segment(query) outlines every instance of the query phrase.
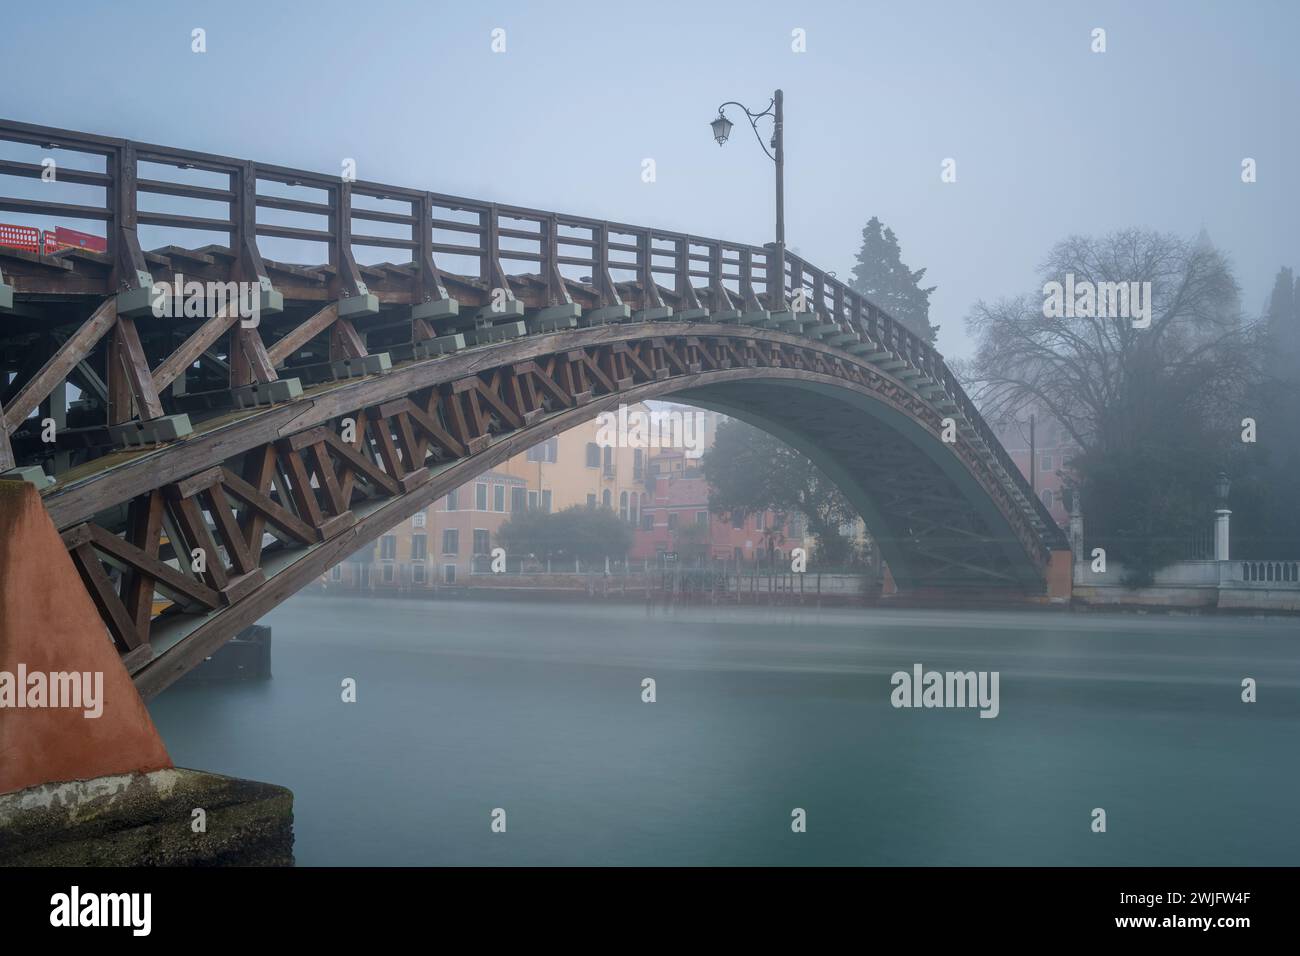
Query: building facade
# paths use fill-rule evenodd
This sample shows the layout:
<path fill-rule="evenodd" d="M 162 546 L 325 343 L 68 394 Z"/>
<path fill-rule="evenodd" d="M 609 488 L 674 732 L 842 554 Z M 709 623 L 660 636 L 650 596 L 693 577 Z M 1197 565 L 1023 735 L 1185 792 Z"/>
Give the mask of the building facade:
<path fill-rule="evenodd" d="M 491 573 L 492 550 L 499 546 L 499 531 L 512 515 L 532 509 L 553 512 L 577 505 L 610 508 L 634 526 L 639 522 L 647 471 L 647 449 L 598 445 L 598 422 L 594 419 L 544 441 L 460 486 L 331 569 L 325 576 L 324 586 L 366 590 L 417 591 L 462 584 L 471 576 Z M 514 570 L 519 565 L 507 557 L 507 567 Z M 646 410 L 639 403 L 630 410 Z"/>

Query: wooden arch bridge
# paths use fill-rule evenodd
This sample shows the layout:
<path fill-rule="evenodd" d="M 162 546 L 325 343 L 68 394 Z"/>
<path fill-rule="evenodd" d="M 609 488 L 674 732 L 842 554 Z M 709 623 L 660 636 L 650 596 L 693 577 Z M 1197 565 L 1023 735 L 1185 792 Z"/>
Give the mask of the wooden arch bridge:
<path fill-rule="evenodd" d="M 140 693 L 154 695 L 264 613 L 354 551 L 487 467 L 618 404 L 668 395 L 754 422 L 808 455 L 857 505 L 901 589 L 974 588 L 1043 595 L 1053 552 L 1067 548 L 1065 539 L 936 351 L 844 284 L 776 245 L 753 246 L 362 181 L 185 150 L 0 120 L 0 141 L 33 161 L 0 158 L 0 211 L 55 222 L 103 222 L 104 240 L 86 247 L 0 249 L 0 472 L 33 481 Z M 203 284 L 199 309 L 157 317 L 156 285 Z M 283 247 L 321 249 L 318 266 L 274 260 L 260 251 L 278 240 Z M 142 248 L 142 228 L 225 240 Z M 41 194 L 50 178 L 91 198 L 54 202 Z M 239 283 L 255 313 L 207 297 Z M 358 263 L 359 248 L 396 250 L 398 262 Z M 197 547 L 210 557 L 200 572 L 187 559 Z M 955 443 L 941 440 L 945 418 L 957 429 Z M 72 157 L 52 167 L 41 158 L 53 152 Z M 155 615 L 155 594 L 174 603 Z"/>

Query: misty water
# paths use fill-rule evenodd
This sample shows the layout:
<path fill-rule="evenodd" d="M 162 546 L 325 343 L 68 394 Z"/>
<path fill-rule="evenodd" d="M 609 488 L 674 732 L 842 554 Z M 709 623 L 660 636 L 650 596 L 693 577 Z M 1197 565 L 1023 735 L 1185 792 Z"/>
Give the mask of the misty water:
<path fill-rule="evenodd" d="M 300 865 L 622 864 L 1293 865 L 1300 863 L 1300 658 L 1295 620 L 1022 612 L 759 608 L 654 609 L 641 604 L 567 604 L 299 596 L 272 613 L 274 678 L 260 682 L 174 685 L 150 705 L 176 764 L 281 784 L 295 794 L 296 857 Z M 976 709 L 895 709 L 890 675 L 918 663 L 928 670 L 998 671 L 1000 714 L 983 720 Z M 1242 703 L 1241 681 L 1258 681 L 1258 703 Z M 806 810 L 807 833 L 791 832 L 792 809 Z M 357 702 L 342 702 L 341 681 L 356 678 Z M 1092 810 L 1106 810 L 1107 833 L 1091 832 Z M 493 808 L 506 810 L 506 833 L 491 832 Z M 656 702 L 642 702 L 642 680 L 655 680 Z"/>

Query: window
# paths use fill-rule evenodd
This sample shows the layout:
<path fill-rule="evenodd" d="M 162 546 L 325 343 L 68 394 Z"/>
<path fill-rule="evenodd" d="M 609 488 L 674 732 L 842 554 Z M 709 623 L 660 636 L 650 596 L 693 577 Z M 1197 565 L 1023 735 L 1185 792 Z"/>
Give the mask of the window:
<path fill-rule="evenodd" d="M 516 513 L 525 511 L 527 507 L 527 491 L 525 487 L 520 486 L 516 486 L 511 488 L 511 512 Z"/>
<path fill-rule="evenodd" d="M 335 582 L 340 582 L 342 579 L 342 564 L 337 564 L 331 570 L 330 575 L 330 579 Z"/>
<path fill-rule="evenodd" d="M 417 534 L 412 536 L 411 543 L 411 558 L 414 560 L 423 560 L 427 555 L 427 539 L 425 534 Z"/>
<path fill-rule="evenodd" d="M 445 500 L 446 501 L 445 510 L 450 511 L 458 510 L 458 489 L 454 489 L 448 493 Z"/>
<path fill-rule="evenodd" d="M 594 443 L 587 443 L 586 448 L 586 467 L 600 467 L 601 460 L 600 449 L 598 445 Z"/>
<path fill-rule="evenodd" d="M 649 531 L 654 529 L 654 512 L 642 512 L 641 519 L 641 529 Z"/>
<path fill-rule="evenodd" d="M 549 490 L 543 490 L 541 493 L 541 507 L 544 513 L 550 513 L 552 509 L 552 492 Z"/>
<path fill-rule="evenodd" d="M 696 524 L 699 526 L 706 526 L 708 523 L 708 511 L 696 511 Z"/>
<path fill-rule="evenodd" d="M 629 516 L 628 509 L 628 493 L 625 491 L 620 494 L 620 510 L 619 515 L 621 520 L 627 521 Z"/>
<path fill-rule="evenodd" d="M 606 508 L 611 508 L 611 491 L 607 489 L 602 492 L 602 505 Z"/>
<path fill-rule="evenodd" d="M 594 494 L 587 494 L 587 506 L 590 508 L 594 508 L 597 503 L 597 496 Z"/>
<path fill-rule="evenodd" d="M 743 529 L 745 526 L 745 513 L 742 511 L 736 511 L 731 514 L 732 520 L 732 527 L 735 529 Z"/>
<path fill-rule="evenodd" d="M 396 535 L 385 535 L 380 540 L 380 559 L 393 561 L 396 557 Z"/>
<path fill-rule="evenodd" d="M 395 579 L 395 570 L 396 566 L 390 563 L 382 565 L 382 579 L 384 583 L 389 584 L 393 583 Z"/>
<path fill-rule="evenodd" d="M 1052 489 L 1044 489 L 1041 494 L 1041 499 L 1045 507 L 1049 509 L 1052 508 L 1054 500 L 1054 495 Z"/>
<path fill-rule="evenodd" d="M 426 524 L 426 514 L 424 511 L 420 511 L 412 516 L 412 528 L 424 528 Z"/>
<path fill-rule="evenodd" d="M 1044 454 L 1041 456 L 1040 467 L 1040 472 L 1051 472 L 1053 469 L 1053 456 L 1049 454 Z"/>
<path fill-rule="evenodd" d="M 539 500 L 538 492 L 534 491 L 528 491 L 528 506 L 530 510 L 538 508 Z"/>
<path fill-rule="evenodd" d="M 493 510 L 497 512 L 505 512 L 505 484 L 495 484 L 493 487 Z"/>
<path fill-rule="evenodd" d="M 670 531 L 677 528 L 678 520 L 677 522 L 678 517 L 677 513 L 669 512 L 667 519 L 667 526 Z"/>
<path fill-rule="evenodd" d="M 527 461 L 553 463 L 557 461 L 558 447 L 558 438 L 553 437 L 527 450 Z"/>
<path fill-rule="evenodd" d="M 442 553 L 445 555 L 454 555 L 458 554 L 458 529 L 444 529 L 443 534 L 443 542 Z"/>
<path fill-rule="evenodd" d="M 614 468 L 613 451 L 612 447 L 606 446 L 603 450 L 603 474 L 611 477 L 614 473 Z"/>
<path fill-rule="evenodd" d="M 412 567 L 412 583 L 422 585 L 426 583 L 426 569 L 424 564 L 414 564 Z"/>
<path fill-rule="evenodd" d="M 456 577 L 456 565 L 452 564 L 445 564 L 443 567 L 443 582 L 446 584 L 451 584 L 455 583 Z"/>
<path fill-rule="evenodd" d="M 479 482 L 475 486 L 475 510 L 484 511 L 488 510 L 488 487 L 486 483 Z"/>
<path fill-rule="evenodd" d="M 644 468 L 644 454 L 642 449 L 634 449 L 633 475 L 635 481 L 643 478 Z"/>
<path fill-rule="evenodd" d="M 490 541 L 490 534 L 488 530 L 484 529 L 475 529 L 473 535 L 474 555 L 484 555 L 489 554 L 491 550 Z"/>

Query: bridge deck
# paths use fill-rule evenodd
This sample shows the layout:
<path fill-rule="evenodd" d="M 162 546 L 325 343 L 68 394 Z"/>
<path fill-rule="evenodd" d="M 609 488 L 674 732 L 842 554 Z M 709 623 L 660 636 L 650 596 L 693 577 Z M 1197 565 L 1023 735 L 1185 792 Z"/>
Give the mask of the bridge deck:
<path fill-rule="evenodd" d="M 208 154 L 0 121 L 0 141 L 75 151 L 88 160 L 60 169 L 60 182 L 103 188 L 102 206 L 0 193 L 0 211 L 57 222 L 86 218 L 106 223 L 102 249 L 46 251 L 0 247 L 0 370 L 14 377 L 0 392 L 0 470 L 18 468 L 48 484 L 42 498 L 139 685 L 156 690 L 303 583 L 428 501 L 504 457 L 619 402 L 676 392 L 755 414 L 794 441 L 811 436 L 819 465 L 857 490 L 892 566 L 917 583 L 991 582 L 1032 588 L 1064 538 L 937 352 L 854 290 L 788 251 L 335 177 Z M 140 247 L 141 226 L 226 233 L 228 243 Z M 323 244 L 328 262 L 312 266 L 262 257 L 262 244 Z M 0 159 L 0 183 L 40 180 L 41 164 Z M 157 292 L 202 283 L 188 315 Z M 407 262 L 358 263 L 356 249 L 403 249 Z M 194 574 L 176 556 L 197 547 L 214 557 Z M 275 212 L 315 218 L 316 228 L 270 221 Z M 187 208 L 194 202 L 225 204 L 224 219 Z M 139 208 L 142 194 L 168 199 L 166 212 Z M 349 416 L 357 424 L 355 442 L 340 440 L 339 422 Z M 933 448 L 941 431 L 956 429 L 947 452 Z M 202 187 L 184 177 L 191 168 L 211 177 Z M 174 602 L 155 615 L 157 595 Z M 223 299 L 228 282 L 243 298 Z M 477 270 L 456 275 L 449 262 Z"/>

